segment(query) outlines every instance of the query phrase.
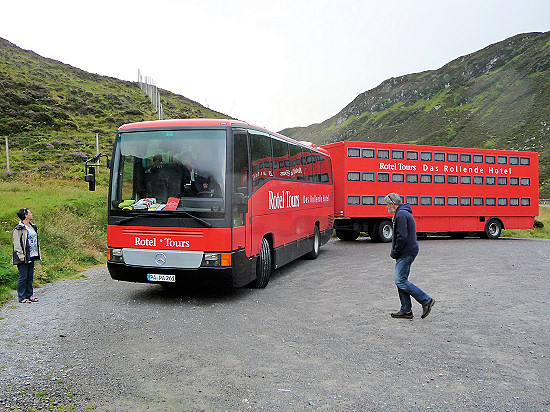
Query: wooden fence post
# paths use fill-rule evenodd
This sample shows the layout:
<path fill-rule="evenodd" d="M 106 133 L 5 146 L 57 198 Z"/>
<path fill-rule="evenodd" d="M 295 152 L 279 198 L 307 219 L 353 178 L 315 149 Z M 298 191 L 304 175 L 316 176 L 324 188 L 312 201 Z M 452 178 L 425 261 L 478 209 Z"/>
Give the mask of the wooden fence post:
<path fill-rule="evenodd" d="M 8 141 L 8 138 L 9 137 L 5 136 L 6 154 L 7 169 L 7 173 L 10 173 L 9 154 Z"/>

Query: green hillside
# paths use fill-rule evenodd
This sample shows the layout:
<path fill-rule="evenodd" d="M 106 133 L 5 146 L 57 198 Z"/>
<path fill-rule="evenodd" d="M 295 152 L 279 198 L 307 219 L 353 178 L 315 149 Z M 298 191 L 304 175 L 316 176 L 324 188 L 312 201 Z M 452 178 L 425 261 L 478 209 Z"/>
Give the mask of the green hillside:
<path fill-rule="evenodd" d="M 95 133 L 99 134 L 101 151 L 110 153 L 110 148 L 117 128 L 124 123 L 146 120 L 153 120 L 158 118 L 147 95 L 140 90 L 137 83 L 89 73 L 58 61 L 42 57 L 31 51 L 24 50 L 5 40 L 0 38 L 0 137 L 3 145 L 5 136 L 9 136 L 10 158 L 10 169 L 15 172 L 28 171 L 60 174 L 66 177 L 82 177 L 83 159 L 95 154 Z M 223 117 L 227 116 L 209 109 L 180 95 L 159 89 L 166 118 Z M 6 170 L 6 156 L 0 156 L 0 169 L 3 175 Z"/>
<path fill-rule="evenodd" d="M 537 151 L 540 155 L 540 197 L 550 199 L 550 32 L 521 34 L 487 47 L 477 52 L 456 59 L 437 70 L 421 72 L 387 80 L 375 88 L 361 94 L 335 116 L 321 123 L 301 128 L 284 129 L 281 133 L 299 140 L 306 140 L 320 144 L 345 140 L 396 142 L 448 146 Z"/>

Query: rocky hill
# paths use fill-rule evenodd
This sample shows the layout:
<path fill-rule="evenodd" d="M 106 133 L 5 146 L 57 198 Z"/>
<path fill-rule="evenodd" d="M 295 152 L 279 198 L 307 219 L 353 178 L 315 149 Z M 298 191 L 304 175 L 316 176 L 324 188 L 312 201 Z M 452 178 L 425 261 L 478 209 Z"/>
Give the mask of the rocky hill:
<path fill-rule="evenodd" d="M 299 140 L 304 140 L 322 144 L 335 141 L 350 140 L 409 143 L 448 146 L 506 149 L 538 151 L 540 155 L 540 197 L 550 198 L 550 32 L 521 34 L 487 47 L 477 52 L 456 59 L 437 70 L 423 72 L 386 80 L 377 87 L 361 94 L 337 114 L 324 122 L 306 127 L 285 129 L 281 133 Z"/>
<path fill-rule="evenodd" d="M 140 90 L 137 83 L 89 73 L 61 62 L 43 57 L 31 51 L 21 49 L 8 41 L 0 38 L 0 137 L 3 144 L 4 136 L 9 136 L 10 158 L 10 169 L 14 171 L 60 171 L 69 178 L 75 172 L 82 174 L 82 160 L 95 154 L 95 133 L 100 135 L 100 151 L 109 152 L 117 128 L 124 123 L 146 120 L 153 120 L 158 118 L 147 95 Z M 227 116 L 209 109 L 184 97 L 165 90 L 159 89 L 166 118 L 214 117 L 219 118 Z M 2 156 L 0 160 L 0 170 L 4 173 L 6 169 L 6 159 Z"/>

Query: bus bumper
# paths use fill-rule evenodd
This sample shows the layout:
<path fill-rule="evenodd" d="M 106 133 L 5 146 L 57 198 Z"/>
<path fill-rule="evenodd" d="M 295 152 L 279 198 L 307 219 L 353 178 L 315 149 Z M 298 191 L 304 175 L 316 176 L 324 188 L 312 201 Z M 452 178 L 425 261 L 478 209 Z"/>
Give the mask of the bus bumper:
<path fill-rule="evenodd" d="M 185 269 L 164 269 L 152 268 L 134 267 L 123 264 L 108 262 L 107 265 L 111 278 L 116 280 L 140 283 L 174 284 L 180 286 L 196 284 L 213 285 L 221 287 L 233 287 L 233 267 L 213 268 Z M 175 282 L 152 282 L 148 280 L 147 274 L 152 274 L 175 275 Z"/>
<path fill-rule="evenodd" d="M 107 265 L 111 278 L 115 280 L 140 283 L 153 283 L 170 285 L 174 283 L 152 282 L 148 280 L 148 274 L 153 274 L 174 275 L 175 277 L 175 285 L 183 287 L 187 285 L 199 284 L 205 286 L 209 285 L 217 287 L 241 287 L 247 285 L 255 279 L 255 259 L 251 259 L 246 257 L 244 250 L 232 252 L 232 266 L 228 267 L 201 267 L 194 269 L 160 268 L 152 267 L 134 266 L 116 262 L 108 261 Z"/>

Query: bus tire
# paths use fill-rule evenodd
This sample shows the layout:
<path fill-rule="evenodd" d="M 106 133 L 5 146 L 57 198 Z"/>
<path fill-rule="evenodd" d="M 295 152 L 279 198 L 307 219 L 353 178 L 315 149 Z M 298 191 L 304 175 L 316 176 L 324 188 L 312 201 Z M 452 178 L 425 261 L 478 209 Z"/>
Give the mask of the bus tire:
<path fill-rule="evenodd" d="M 493 218 L 492 218 L 487 221 L 483 232 L 481 232 L 481 237 L 485 238 L 486 239 L 496 239 L 501 235 L 502 231 L 502 224 L 499 219 Z"/>
<path fill-rule="evenodd" d="M 375 235 L 375 241 L 384 243 L 388 243 L 392 241 L 393 235 L 393 226 L 391 220 L 384 219 L 376 224 L 374 235 Z"/>
<path fill-rule="evenodd" d="M 347 241 L 352 241 L 356 240 L 359 236 L 360 233 L 352 229 L 338 229 L 337 227 L 336 231 L 336 235 L 340 240 Z"/>
<path fill-rule="evenodd" d="M 270 245 L 268 240 L 264 237 L 262 241 L 260 253 L 257 259 L 256 266 L 256 279 L 251 283 L 251 287 L 256 288 L 265 288 L 269 282 L 272 267 L 271 250 Z"/>
<path fill-rule="evenodd" d="M 318 257 L 319 253 L 320 243 L 320 234 L 319 229 L 317 225 L 315 225 L 314 229 L 312 250 L 305 255 L 305 258 L 310 260 L 314 260 Z"/>

